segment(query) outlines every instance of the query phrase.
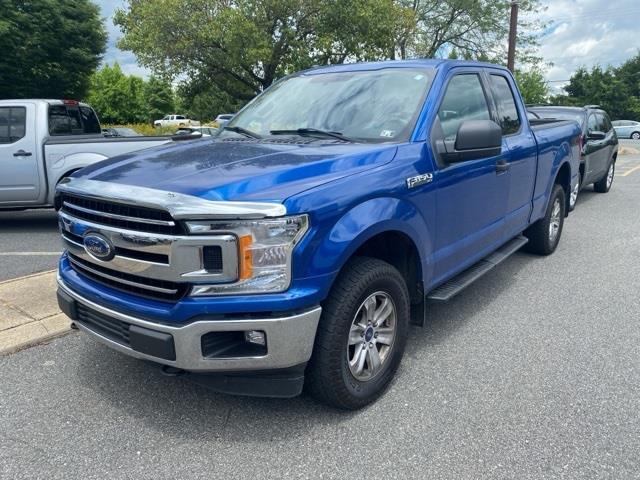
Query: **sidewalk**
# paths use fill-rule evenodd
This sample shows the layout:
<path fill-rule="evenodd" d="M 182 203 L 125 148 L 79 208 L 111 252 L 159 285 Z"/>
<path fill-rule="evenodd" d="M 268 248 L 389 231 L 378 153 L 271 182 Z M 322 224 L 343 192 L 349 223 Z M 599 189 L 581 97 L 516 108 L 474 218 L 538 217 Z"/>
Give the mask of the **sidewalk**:
<path fill-rule="evenodd" d="M 56 275 L 54 271 L 40 273 L 16 279 L 0 282 L 0 355 L 10 354 L 16 351 L 51 339 L 70 331 L 70 321 L 58 308 L 56 297 Z"/>

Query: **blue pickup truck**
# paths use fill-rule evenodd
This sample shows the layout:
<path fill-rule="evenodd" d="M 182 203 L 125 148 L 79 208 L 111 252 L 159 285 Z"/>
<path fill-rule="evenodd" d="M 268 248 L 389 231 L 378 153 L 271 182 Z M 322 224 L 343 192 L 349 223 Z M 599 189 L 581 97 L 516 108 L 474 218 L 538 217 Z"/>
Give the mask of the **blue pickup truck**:
<path fill-rule="evenodd" d="M 166 374 L 183 375 L 220 392 L 285 397 L 298 395 L 304 388 L 329 405 L 349 409 L 362 407 L 383 393 L 400 365 L 411 323 L 423 324 L 431 303 L 449 299 L 521 247 L 546 256 L 558 245 L 569 203 L 569 194 L 578 181 L 580 127 L 572 121 L 547 121 L 532 126 L 513 78 L 506 68 L 485 63 L 439 60 L 415 60 L 320 67 L 282 78 L 238 113 L 218 137 L 190 140 L 112 158 L 79 171 L 59 185 L 55 201 L 66 250 L 59 263 L 59 305 L 76 327 L 121 353 L 159 363 Z"/>

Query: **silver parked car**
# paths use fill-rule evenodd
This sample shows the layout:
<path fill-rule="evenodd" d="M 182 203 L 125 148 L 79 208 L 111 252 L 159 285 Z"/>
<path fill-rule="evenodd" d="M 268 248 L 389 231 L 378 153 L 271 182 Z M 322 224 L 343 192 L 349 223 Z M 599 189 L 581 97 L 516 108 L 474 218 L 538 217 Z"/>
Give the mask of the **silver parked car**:
<path fill-rule="evenodd" d="M 618 120 L 612 122 L 612 124 L 616 133 L 619 138 L 628 138 L 636 140 L 640 140 L 640 122 L 629 120 Z"/>

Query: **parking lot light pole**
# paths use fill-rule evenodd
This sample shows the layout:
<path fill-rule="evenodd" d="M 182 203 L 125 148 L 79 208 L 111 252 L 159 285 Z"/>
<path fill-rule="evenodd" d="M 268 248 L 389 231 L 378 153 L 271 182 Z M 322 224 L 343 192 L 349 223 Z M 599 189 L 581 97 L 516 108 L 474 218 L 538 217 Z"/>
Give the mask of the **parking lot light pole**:
<path fill-rule="evenodd" d="M 510 27 L 509 34 L 508 57 L 507 66 L 509 70 L 513 72 L 515 67 L 515 55 L 517 35 L 518 2 L 517 0 L 512 0 L 511 5 Z"/>

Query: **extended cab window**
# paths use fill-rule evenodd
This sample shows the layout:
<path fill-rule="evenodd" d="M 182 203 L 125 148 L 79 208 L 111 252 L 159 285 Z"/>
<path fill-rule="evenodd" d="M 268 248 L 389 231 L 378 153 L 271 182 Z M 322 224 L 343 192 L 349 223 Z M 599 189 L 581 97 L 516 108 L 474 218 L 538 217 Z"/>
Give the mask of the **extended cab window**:
<path fill-rule="evenodd" d="M 4 144 L 16 142 L 25 136 L 26 118 L 26 109 L 23 107 L 0 107 L 0 144 Z"/>
<path fill-rule="evenodd" d="M 490 75 L 493 94 L 496 102 L 503 134 L 507 135 L 515 133 L 520 130 L 520 120 L 513 92 L 506 78 L 500 75 Z"/>
<path fill-rule="evenodd" d="M 454 77 L 450 81 L 446 92 L 438 112 L 438 116 L 444 135 L 444 139 L 448 141 L 455 140 L 459 126 L 463 121 L 472 120 L 491 120 L 488 106 L 479 76 L 476 74 L 462 74 Z"/>

